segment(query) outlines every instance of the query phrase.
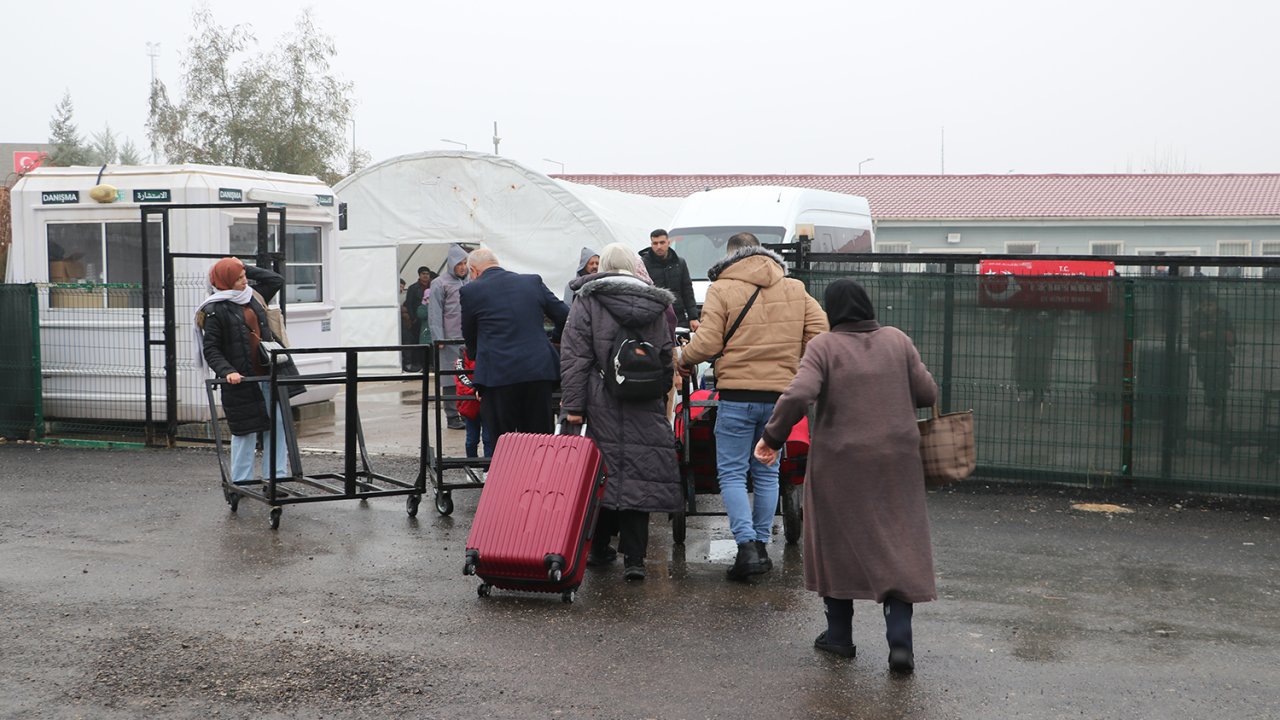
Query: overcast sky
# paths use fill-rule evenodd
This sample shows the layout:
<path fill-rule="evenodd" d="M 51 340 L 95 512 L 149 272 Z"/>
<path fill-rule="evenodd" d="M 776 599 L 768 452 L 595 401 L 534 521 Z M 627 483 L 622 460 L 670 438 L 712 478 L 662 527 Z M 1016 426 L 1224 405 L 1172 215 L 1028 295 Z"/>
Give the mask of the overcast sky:
<path fill-rule="evenodd" d="M 263 49 L 272 46 L 306 7 L 337 44 L 336 75 L 354 84 L 356 141 L 378 160 L 425 150 L 457 148 L 441 138 L 467 143 L 471 150 L 492 152 L 493 121 L 499 122 L 500 152 L 540 171 L 578 173 L 856 173 L 862 159 L 864 173 L 937 173 L 991 173 L 1171 171 L 1212 172 L 1280 172 L 1280 4 L 1273 0 L 1010 2 L 799 0 L 649 0 L 645 2 L 470 0 L 309 0 L 214 0 L 209 4 L 219 25 L 249 24 Z M 51 117 L 64 90 L 70 91 L 82 136 L 108 124 L 143 148 L 150 61 L 145 43 L 160 42 L 157 72 L 174 97 L 181 85 L 181 61 L 192 31 L 190 2 L 87 1 L 7 2 L 3 6 L 7 67 L 0 113 L 0 142 L 46 141 Z"/>

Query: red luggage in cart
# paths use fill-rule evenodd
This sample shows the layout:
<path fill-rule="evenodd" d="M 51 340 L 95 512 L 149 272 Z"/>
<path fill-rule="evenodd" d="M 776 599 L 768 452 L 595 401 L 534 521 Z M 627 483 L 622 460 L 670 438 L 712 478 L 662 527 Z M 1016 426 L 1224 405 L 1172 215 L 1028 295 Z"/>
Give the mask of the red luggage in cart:
<path fill-rule="evenodd" d="M 507 433 L 500 436 L 492 458 L 467 541 L 464 575 L 478 575 L 482 581 L 477 590 L 481 598 L 489 595 L 492 587 L 537 592 L 560 593 L 563 601 L 571 604 L 583 577 L 585 562 L 604 490 L 605 476 L 602 456 L 592 440 L 583 436 Z"/>

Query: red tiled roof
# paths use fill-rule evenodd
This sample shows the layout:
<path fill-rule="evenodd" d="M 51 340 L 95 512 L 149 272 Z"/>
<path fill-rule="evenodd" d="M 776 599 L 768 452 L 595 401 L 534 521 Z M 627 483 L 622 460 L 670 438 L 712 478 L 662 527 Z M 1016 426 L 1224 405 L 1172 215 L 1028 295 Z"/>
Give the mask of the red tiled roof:
<path fill-rule="evenodd" d="M 1280 217 L 1280 174 L 1058 175 L 600 175 L 573 174 L 552 176 L 571 182 L 660 197 L 682 197 L 708 189 L 742 186 L 773 185 L 805 187 L 864 196 L 869 200 L 873 216 L 879 220 L 936 219 L 1127 218 Z"/>

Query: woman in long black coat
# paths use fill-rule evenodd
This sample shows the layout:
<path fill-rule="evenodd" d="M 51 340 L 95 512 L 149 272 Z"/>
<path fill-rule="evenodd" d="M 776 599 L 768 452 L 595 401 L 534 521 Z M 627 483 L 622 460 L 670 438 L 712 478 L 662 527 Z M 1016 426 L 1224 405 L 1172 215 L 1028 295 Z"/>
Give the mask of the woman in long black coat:
<path fill-rule="evenodd" d="M 197 313 L 196 325 L 200 333 L 198 364 L 204 363 L 219 377 L 228 381 L 221 387 L 222 403 L 231 434 L 231 470 L 233 483 L 259 477 L 255 467 L 255 447 L 258 434 L 269 431 L 271 423 L 266 398 L 269 394 L 269 382 L 243 382 L 243 378 L 265 376 L 269 373 L 260 345 L 262 341 L 277 341 L 269 327 L 264 303 L 268 303 L 284 286 L 284 277 L 267 269 L 244 265 L 238 258 L 228 257 L 217 262 L 210 271 L 209 280 L 216 291 L 204 300 Z M 283 423 L 286 413 L 281 407 L 277 416 L 275 465 L 277 478 L 291 476 Z M 290 359 L 279 370 L 279 374 L 298 375 L 296 368 Z M 301 385 L 291 385 L 288 392 L 292 396 L 305 391 Z M 253 296 L 255 288 L 262 298 L 261 302 Z"/>
<path fill-rule="evenodd" d="M 673 335 L 667 316 L 674 298 L 671 293 L 634 277 L 635 251 L 615 243 L 602 250 L 600 272 L 577 279 L 570 284 L 576 295 L 564 329 L 561 347 L 562 408 L 569 423 L 587 422 L 587 435 L 593 439 L 603 454 L 608 478 L 588 565 L 609 565 L 620 551 L 624 556 L 624 577 L 628 580 L 643 580 L 650 512 L 676 512 L 682 507 L 682 494 L 673 433 L 665 413 L 665 394 L 650 400 L 621 400 L 608 391 L 600 372 L 623 325 L 657 349 L 667 377 L 672 377 Z M 620 535 L 616 553 L 608 544 L 615 531 Z"/>

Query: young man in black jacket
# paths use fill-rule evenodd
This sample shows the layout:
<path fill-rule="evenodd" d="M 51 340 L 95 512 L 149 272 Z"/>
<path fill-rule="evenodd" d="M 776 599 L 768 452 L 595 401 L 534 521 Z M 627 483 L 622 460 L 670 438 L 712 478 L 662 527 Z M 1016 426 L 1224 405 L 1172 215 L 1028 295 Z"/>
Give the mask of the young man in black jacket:
<path fill-rule="evenodd" d="M 699 316 L 687 263 L 679 257 L 670 246 L 667 232 L 663 229 L 655 229 L 650 236 L 651 247 L 639 253 L 655 286 L 669 290 L 676 296 L 673 305 L 679 325 L 697 330 Z"/>

